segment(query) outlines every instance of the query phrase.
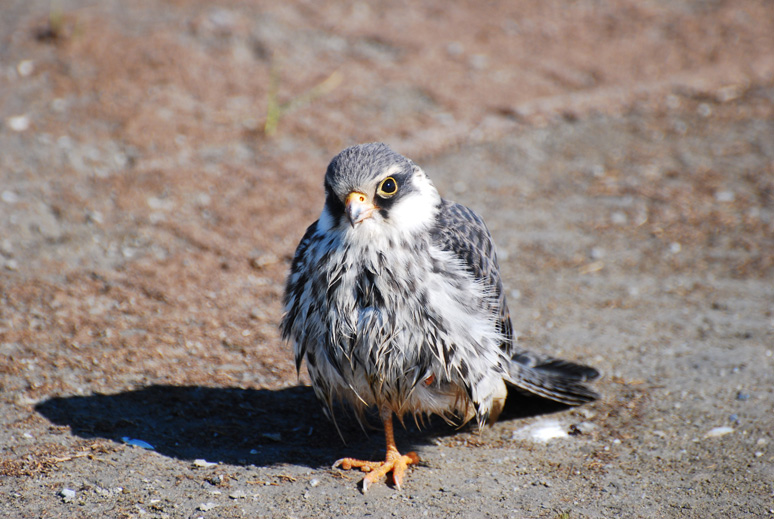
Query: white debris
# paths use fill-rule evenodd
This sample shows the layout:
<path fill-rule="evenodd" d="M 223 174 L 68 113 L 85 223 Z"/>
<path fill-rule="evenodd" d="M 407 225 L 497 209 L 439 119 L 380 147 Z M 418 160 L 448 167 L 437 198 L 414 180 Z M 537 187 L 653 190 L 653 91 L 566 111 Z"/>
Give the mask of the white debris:
<path fill-rule="evenodd" d="M 718 437 L 726 435 L 734 432 L 734 428 L 727 426 L 719 426 L 721 427 L 716 427 L 707 432 L 704 437 L 707 438 Z"/>
<path fill-rule="evenodd" d="M 16 203 L 19 199 L 18 195 L 14 192 L 9 190 L 4 190 L 0 195 L 0 199 L 6 203 L 12 204 Z"/>
<path fill-rule="evenodd" d="M 565 428 L 560 425 L 558 421 L 552 419 L 548 419 L 527 426 L 513 432 L 512 439 L 527 439 L 539 442 L 547 442 L 556 438 L 563 438 L 569 436 Z"/>
<path fill-rule="evenodd" d="M 33 60 L 25 59 L 18 63 L 16 68 L 19 76 L 23 77 L 27 77 L 31 75 L 34 71 L 35 68 Z"/>
<path fill-rule="evenodd" d="M 59 493 L 59 495 L 63 498 L 64 502 L 68 503 L 73 501 L 76 497 L 76 493 L 73 489 L 63 488 Z"/>
<path fill-rule="evenodd" d="M 281 442 L 282 440 L 281 433 L 263 433 L 262 436 L 268 439 L 272 440 L 276 442 Z"/>
<path fill-rule="evenodd" d="M 209 462 L 203 459 L 195 459 L 193 463 L 194 466 L 204 468 L 208 468 L 213 467 L 217 465 L 217 463 L 213 462 Z"/>
<path fill-rule="evenodd" d="M 176 206 L 173 200 L 162 198 L 152 196 L 147 198 L 147 203 L 150 208 L 156 210 L 167 211 L 171 211 Z"/>
<path fill-rule="evenodd" d="M 731 191 L 717 191 L 714 196 L 715 200 L 719 202 L 733 202 L 735 199 L 735 193 Z"/>
<path fill-rule="evenodd" d="M 128 445 L 134 446 L 149 450 L 155 450 L 154 446 L 142 440 L 137 439 L 133 439 L 129 437 L 121 437 L 122 441 Z"/>
<path fill-rule="evenodd" d="M 28 115 L 24 114 L 22 115 L 12 116 L 7 118 L 6 122 L 11 130 L 18 132 L 26 131 L 30 127 L 31 121 Z"/>
<path fill-rule="evenodd" d="M 211 502 L 206 502 L 208 503 L 200 504 L 197 508 L 197 510 L 204 511 L 204 512 L 209 511 L 219 506 L 215 503 Z"/>

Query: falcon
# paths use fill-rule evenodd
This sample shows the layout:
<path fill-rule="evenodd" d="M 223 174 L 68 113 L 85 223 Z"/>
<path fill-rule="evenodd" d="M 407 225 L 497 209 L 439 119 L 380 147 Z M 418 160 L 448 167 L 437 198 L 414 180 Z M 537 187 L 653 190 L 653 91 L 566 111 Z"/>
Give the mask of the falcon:
<path fill-rule="evenodd" d="M 481 217 L 469 208 L 441 197 L 424 170 L 380 142 L 349 147 L 332 159 L 325 175 L 325 203 L 318 220 L 308 227 L 295 252 L 285 290 L 281 335 L 293 344 L 297 370 L 305 360 L 314 391 L 334 425 L 333 406 L 339 400 L 351 405 L 362 424 L 367 408 L 377 408 L 386 436 L 386 460 L 373 462 L 343 457 L 333 467 L 366 471 L 362 491 L 391 472 L 395 487 L 400 489 L 408 466 L 420 461 L 415 453 L 401 454 L 394 443 L 393 417 L 439 415 L 454 424 L 476 419 L 480 427 L 497 419 L 506 399 L 507 387 L 569 405 L 580 405 L 599 396 L 583 383 L 599 376 L 594 368 L 520 350 L 516 347 L 492 237 Z"/>

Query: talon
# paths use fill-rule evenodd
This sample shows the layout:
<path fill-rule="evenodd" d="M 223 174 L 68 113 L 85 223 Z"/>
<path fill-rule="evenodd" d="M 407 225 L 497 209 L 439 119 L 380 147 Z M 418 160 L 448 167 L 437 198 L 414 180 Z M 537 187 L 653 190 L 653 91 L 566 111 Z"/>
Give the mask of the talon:
<path fill-rule="evenodd" d="M 337 460 L 332 466 L 333 469 L 340 467 L 344 470 L 348 470 L 351 469 L 351 463 L 349 463 L 349 459 L 345 458 L 344 458 Z"/>

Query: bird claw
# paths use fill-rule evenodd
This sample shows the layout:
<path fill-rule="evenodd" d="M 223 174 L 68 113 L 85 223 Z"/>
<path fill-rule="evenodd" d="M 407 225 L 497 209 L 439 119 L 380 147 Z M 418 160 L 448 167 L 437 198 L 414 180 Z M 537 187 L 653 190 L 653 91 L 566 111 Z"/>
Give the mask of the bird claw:
<path fill-rule="evenodd" d="M 401 491 L 404 475 L 408 469 L 408 465 L 419 463 L 419 457 L 415 452 L 411 452 L 405 455 L 401 455 L 396 452 L 391 452 L 385 461 L 380 462 L 366 461 L 349 458 L 343 458 L 338 460 L 334 463 L 332 468 L 340 468 L 344 470 L 355 468 L 359 469 L 367 474 L 362 481 L 362 489 L 363 493 L 367 492 L 369 487 L 391 472 L 395 488 Z"/>

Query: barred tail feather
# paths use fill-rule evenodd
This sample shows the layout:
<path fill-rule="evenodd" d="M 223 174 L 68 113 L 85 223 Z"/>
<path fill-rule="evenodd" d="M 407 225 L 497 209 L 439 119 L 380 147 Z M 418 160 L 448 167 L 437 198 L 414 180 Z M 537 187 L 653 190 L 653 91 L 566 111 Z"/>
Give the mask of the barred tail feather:
<path fill-rule="evenodd" d="M 522 391 L 533 394 L 571 406 L 577 406 L 598 399 L 600 395 L 583 383 L 599 378 L 599 372 L 594 368 L 559 359 L 538 356 L 529 352 L 522 352 L 514 355 L 510 364 L 508 376 L 505 381 Z"/>

